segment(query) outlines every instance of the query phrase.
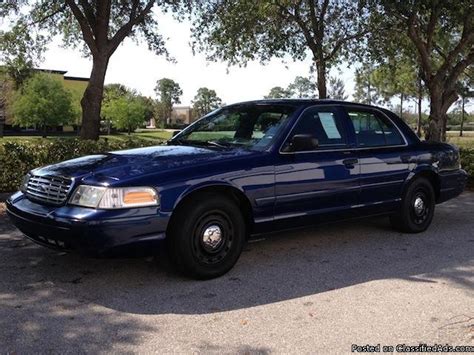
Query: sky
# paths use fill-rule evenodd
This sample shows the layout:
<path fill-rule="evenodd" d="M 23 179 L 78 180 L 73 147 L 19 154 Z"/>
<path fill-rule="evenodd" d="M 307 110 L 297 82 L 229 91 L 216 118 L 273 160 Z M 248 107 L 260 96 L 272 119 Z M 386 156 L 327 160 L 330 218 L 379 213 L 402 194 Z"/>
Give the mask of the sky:
<path fill-rule="evenodd" d="M 178 62 L 173 63 L 149 51 L 145 43 L 138 44 L 127 38 L 111 57 L 105 81 L 106 83 L 120 83 L 137 90 L 145 95 L 155 97 L 154 89 L 156 81 L 164 77 L 170 78 L 178 82 L 184 92 L 181 101 L 183 105 L 189 105 L 200 86 L 216 90 L 218 96 L 227 104 L 248 100 L 261 99 L 275 86 L 286 87 L 297 76 L 309 76 L 311 62 L 309 58 L 302 62 L 295 62 L 288 58 L 284 64 L 281 59 L 274 59 L 264 66 L 258 62 L 250 62 L 246 67 L 230 66 L 223 62 L 207 62 L 204 53 L 193 54 L 190 45 L 190 22 L 179 22 L 170 15 L 159 13 L 160 32 L 167 41 L 167 49 Z M 61 47 L 61 40 L 58 39 L 51 44 L 40 67 L 44 69 L 66 70 L 70 76 L 89 77 L 92 65 L 90 59 L 82 57 L 80 50 L 66 49 Z M 351 95 L 353 91 L 353 68 L 349 69 L 345 66 L 337 70 L 333 70 L 330 74 L 340 76 L 346 84 L 345 90 L 347 94 Z"/>

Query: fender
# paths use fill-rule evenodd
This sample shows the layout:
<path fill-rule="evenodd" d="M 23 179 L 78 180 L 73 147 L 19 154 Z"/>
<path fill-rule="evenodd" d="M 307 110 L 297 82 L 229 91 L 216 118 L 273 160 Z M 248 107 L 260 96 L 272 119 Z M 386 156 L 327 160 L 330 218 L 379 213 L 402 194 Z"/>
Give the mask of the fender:
<path fill-rule="evenodd" d="M 437 183 L 439 183 L 439 169 L 437 165 L 433 163 L 433 164 L 424 163 L 418 165 L 409 173 L 402 186 L 401 195 L 402 196 L 403 196 L 406 190 L 415 178 L 421 175 L 429 175 L 433 177 L 438 180 Z M 437 187 L 438 186 L 434 186 L 435 192 Z"/>
<path fill-rule="evenodd" d="M 218 180 L 212 180 L 210 181 L 204 181 L 200 183 L 190 186 L 180 193 L 180 194 L 175 200 L 173 206 L 173 210 L 178 206 L 180 202 L 192 193 L 208 188 L 217 187 L 223 187 L 230 188 L 237 191 L 245 196 L 252 208 L 255 206 L 248 198 L 242 188 L 236 185 L 230 183 L 226 181 Z"/>

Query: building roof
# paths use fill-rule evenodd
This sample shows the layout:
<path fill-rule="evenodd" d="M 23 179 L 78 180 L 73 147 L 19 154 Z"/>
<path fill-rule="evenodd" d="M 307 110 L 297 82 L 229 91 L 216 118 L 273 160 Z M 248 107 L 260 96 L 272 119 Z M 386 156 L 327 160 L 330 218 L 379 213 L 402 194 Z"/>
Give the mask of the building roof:
<path fill-rule="evenodd" d="M 53 74 L 59 74 L 63 75 L 68 72 L 66 71 L 60 70 L 44 69 L 35 68 L 34 71 L 38 71 Z"/>
<path fill-rule="evenodd" d="M 88 81 L 91 79 L 84 77 L 80 77 L 68 76 L 64 76 L 65 81 L 66 80 L 79 81 Z"/>

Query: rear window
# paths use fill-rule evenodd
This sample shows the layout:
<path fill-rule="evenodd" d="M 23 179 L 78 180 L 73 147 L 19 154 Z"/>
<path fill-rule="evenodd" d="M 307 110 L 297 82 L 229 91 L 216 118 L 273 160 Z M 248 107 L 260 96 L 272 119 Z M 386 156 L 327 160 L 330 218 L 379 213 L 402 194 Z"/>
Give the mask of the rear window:
<path fill-rule="evenodd" d="M 356 134 L 358 146 L 363 147 L 387 146 L 396 145 L 400 145 L 404 144 L 403 139 L 398 130 L 391 121 L 372 112 L 362 111 L 349 111 L 348 113 L 354 128 Z"/>

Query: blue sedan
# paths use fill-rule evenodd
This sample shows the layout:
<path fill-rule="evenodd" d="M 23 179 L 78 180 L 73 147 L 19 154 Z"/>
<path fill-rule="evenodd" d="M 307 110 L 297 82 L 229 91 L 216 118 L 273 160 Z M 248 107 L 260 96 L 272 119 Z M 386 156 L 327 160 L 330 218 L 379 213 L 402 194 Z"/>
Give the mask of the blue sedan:
<path fill-rule="evenodd" d="M 395 228 L 408 233 L 424 232 L 432 221 L 436 204 L 455 197 L 463 191 L 467 180 L 467 173 L 461 169 L 458 149 L 450 144 L 422 142 L 403 121 L 390 111 L 372 106 L 328 100 L 266 100 L 234 104 L 212 112 L 180 132 L 164 145 L 88 156 L 33 170 L 26 176 L 20 190 L 7 201 L 7 211 L 13 222 L 26 236 L 41 245 L 63 250 L 78 250 L 85 253 L 102 255 L 115 251 L 138 247 L 153 250 L 160 244 L 166 244 L 171 259 L 182 272 L 192 277 L 204 279 L 220 276 L 230 270 L 237 261 L 248 238 L 259 234 L 321 222 L 375 215 L 387 215 Z"/>

